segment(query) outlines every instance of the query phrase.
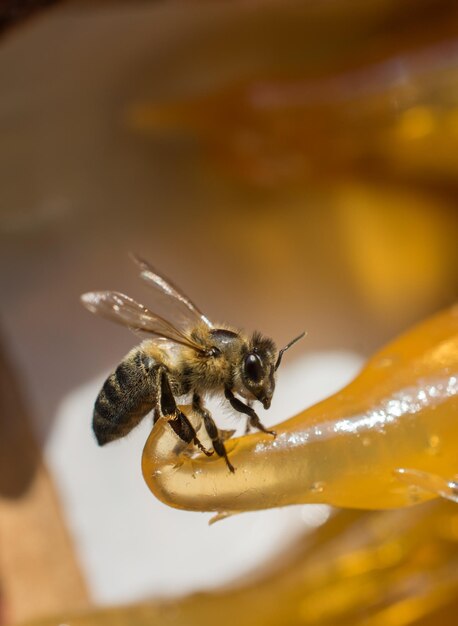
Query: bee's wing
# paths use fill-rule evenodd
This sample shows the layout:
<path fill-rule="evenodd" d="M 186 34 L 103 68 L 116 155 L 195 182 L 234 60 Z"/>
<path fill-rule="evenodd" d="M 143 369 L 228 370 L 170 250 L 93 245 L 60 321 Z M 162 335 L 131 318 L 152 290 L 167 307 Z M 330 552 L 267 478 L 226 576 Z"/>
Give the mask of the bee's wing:
<path fill-rule="evenodd" d="M 122 293 L 109 291 L 88 292 L 81 296 L 82 303 L 89 311 L 121 324 L 135 331 L 142 331 L 160 338 L 168 339 L 176 343 L 190 347 L 199 352 L 204 352 L 203 347 L 194 341 L 186 334 L 161 317 L 152 312 L 148 308 Z"/>
<path fill-rule="evenodd" d="M 185 325 L 191 326 L 195 326 L 196 322 L 204 322 L 209 328 L 213 327 L 212 323 L 192 301 L 175 285 L 167 278 L 157 272 L 149 263 L 133 254 L 131 254 L 132 259 L 136 262 L 140 269 L 140 277 L 151 286 L 156 289 L 163 295 L 167 296 L 167 303 L 172 306 L 170 313 L 173 318 L 184 318 Z M 177 307 L 180 303 L 182 306 Z"/>

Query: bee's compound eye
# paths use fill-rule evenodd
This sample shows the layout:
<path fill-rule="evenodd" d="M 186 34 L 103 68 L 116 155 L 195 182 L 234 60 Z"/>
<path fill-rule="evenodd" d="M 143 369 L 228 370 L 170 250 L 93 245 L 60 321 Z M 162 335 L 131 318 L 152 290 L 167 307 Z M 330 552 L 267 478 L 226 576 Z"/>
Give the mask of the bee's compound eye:
<path fill-rule="evenodd" d="M 263 373 L 263 369 L 261 360 L 258 355 L 251 353 L 245 357 L 244 366 L 245 373 L 246 377 L 254 382 L 258 382 L 262 379 Z"/>

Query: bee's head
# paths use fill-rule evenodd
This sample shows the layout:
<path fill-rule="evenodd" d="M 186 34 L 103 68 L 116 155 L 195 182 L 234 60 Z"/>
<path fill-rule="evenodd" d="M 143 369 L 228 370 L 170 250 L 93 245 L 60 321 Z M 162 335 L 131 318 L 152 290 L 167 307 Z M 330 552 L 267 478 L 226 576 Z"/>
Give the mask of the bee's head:
<path fill-rule="evenodd" d="M 284 352 L 288 349 L 306 333 L 303 333 L 294 339 L 277 353 L 275 343 L 269 338 L 264 337 L 256 331 L 252 336 L 249 342 L 246 350 L 242 356 L 243 360 L 242 365 L 242 380 L 245 387 L 256 399 L 262 403 L 265 409 L 269 409 L 275 388 L 275 373 L 279 366 Z"/>
<path fill-rule="evenodd" d="M 258 400 L 262 403 L 266 410 L 270 407 L 272 397 L 275 387 L 275 380 L 274 376 L 275 370 L 276 347 L 273 341 L 255 332 L 252 336 L 243 355 L 242 368 L 242 381 L 247 390 Z"/>

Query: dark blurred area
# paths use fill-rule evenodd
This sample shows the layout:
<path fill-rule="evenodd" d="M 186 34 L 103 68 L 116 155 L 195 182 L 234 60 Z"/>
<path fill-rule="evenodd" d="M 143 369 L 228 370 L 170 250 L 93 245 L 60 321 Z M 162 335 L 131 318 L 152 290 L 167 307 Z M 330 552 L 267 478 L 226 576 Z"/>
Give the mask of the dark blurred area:
<path fill-rule="evenodd" d="M 33 16 L 34 13 L 44 10 L 59 0 L 3 0 L 0 6 L 0 34 L 21 23 L 26 19 Z"/>
<path fill-rule="evenodd" d="M 0 5 L 0 85 L 0 263 L 0 322 L 7 355 L 31 417 L 28 427 L 42 447 L 52 431 L 56 409 L 67 394 L 112 367 L 132 345 L 132 336 L 89 316 L 78 303 L 80 293 L 95 289 L 121 290 L 148 304 L 127 254 L 132 250 L 146 258 L 188 292 L 209 317 L 249 329 L 258 328 L 282 344 L 304 328 L 308 336 L 297 351 L 346 350 L 366 356 L 395 335 L 430 314 L 456 301 L 458 282 L 458 5 L 446 0 L 349 0 L 316 3 L 40 2 L 5 2 Z M 26 462 L 20 474 L 24 490 L 34 476 L 35 462 Z M 11 493 L 1 480 L 4 496 Z"/>

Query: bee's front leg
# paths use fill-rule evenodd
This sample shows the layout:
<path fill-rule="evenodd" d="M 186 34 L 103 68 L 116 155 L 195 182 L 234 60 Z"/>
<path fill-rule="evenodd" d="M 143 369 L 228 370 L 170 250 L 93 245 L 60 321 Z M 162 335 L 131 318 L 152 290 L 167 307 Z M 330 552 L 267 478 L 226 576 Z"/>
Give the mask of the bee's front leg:
<path fill-rule="evenodd" d="M 249 434 L 251 430 L 252 427 L 251 422 L 251 418 L 248 416 L 247 416 L 245 428 L 245 435 Z M 250 408 L 252 408 L 252 401 L 250 400 L 248 401 L 247 402 L 247 406 Z"/>
<path fill-rule="evenodd" d="M 240 400 L 234 396 L 233 392 L 229 388 L 225 388 L 225 396 L 229 401 L 234 409 L 241 413 L 245 414 L 249 416 L 249 422 L 251 426 L 268 434 L 270 434 L 276 437 L 276 432 L 272 430 L 268 430 L 262 423 L 253 408 L 245 404 Z"/>
<path fill-rule="evenodd" d="M 160 409 L 163 416 L 170 416 L 169 423 L 173 430 L 181 439 L 187 443 L 193 442 L 205 455 L 210 456 L 214 453 L 206 449 L 201 443 L 193 426 L 185 414 L 178 409 L 169 382 L 166 371 L 164 369 L 161 371 L 160 394 Z"/>
<path fill-rule="evenodd" d="M 209 411 L 204 408 L 200 397 L 197 393 L 193 393 L 192 409 L 202 417 L 206 431 L 212 442 L 214 449 L 219 456 L 224 457 L 226 463 L 229 470 L 233 473 L 235 472 L 233 465 L 229 461 L 226 450 L 218 429 Z"/>

